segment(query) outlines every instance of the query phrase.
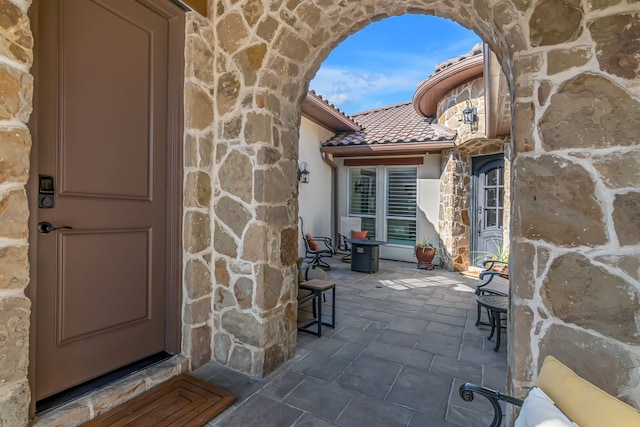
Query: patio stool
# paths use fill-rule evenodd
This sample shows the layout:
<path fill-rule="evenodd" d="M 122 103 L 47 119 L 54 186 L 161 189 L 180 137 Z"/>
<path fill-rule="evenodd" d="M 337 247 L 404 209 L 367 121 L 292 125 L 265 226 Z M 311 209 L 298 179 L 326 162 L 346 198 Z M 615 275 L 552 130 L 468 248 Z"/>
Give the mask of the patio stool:
<path fill-rule="evenodd" d="M 312 279 L 298 284 L 299 290 L 310 291 L 310 293 L 303 292 L 299 292 L 298 303 L 302 304 L 312 300 L 313 308 L 313 320 L 298 328 L 298 330 L 316 335 L 320 337 L 322 333 L 322 324 L 335 328 L 335 282 L 326 280 Z M 331 323 L 322 322 L 322 300 L 323 292 L 332 289 L 332 304 Z M 317 324 L 317 330 L 308 329 L 315 324 Z"/>

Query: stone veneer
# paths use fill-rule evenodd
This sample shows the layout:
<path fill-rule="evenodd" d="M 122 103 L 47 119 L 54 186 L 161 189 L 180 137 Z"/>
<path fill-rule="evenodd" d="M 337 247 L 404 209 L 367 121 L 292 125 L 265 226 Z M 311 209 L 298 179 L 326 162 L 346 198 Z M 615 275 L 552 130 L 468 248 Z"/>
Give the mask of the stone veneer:
<path fill-rule="evenodd" d="M 467 271 L 474 256 L 471 252 L 471 220 L 473 213 L 471 201 L 472 191 L 472 157 L 502 153 L 509 140 L 508 136 L 496 139 L 486 139 L 485 134 L 485 114 L 484 81 L 482 76 L 462 84 L 444 94 L 437 107 L 437 118 L 439 123 L 457 131 L 456 148 L 442 153 L 441 181 L 440 186 L 441 200 L 438 229 L 442 246 L 441 261 L 442 266 L 450 270 Z M 462 116 L 468 99 L 477 110 L 478 121 L 474 127 L 463 123 Z M 504 224 L 509 224 L 509 163 L 505 161 L 505 209 Z M 505 226 L 504 245 L 508 247 L 508 227 Z"/>
<path fill-rule="evenodd" d="M 213 317 L 212 313 L 213 287 L 212 263 L 213 253 L 211 215 L 213 196 L 213 170 L 215 162 L 215 153 L 213 115 L 214 100 L 212 95 L 214 84 L 214 33 L 208 20 L 195 13 L 188 13 L 185 25 L 185 39 L 184 134 L 184 167 L 185 183 L 184 187 L 183 236 L 184 257 L 183 272 L 183 303 L 182 348 L 184 353 L 190 357 L 192 370 L 211 360 L 212 355 Z"/>
<path fill-rule="evenodd" d="M 86 394 L 67 404 L 38 416 L 30 423 L 30 427 L 65 427 L 78 426 L 119 405 L 188 370 L 189 361 L 184 355 L 180 355 L 144 369 L 114 382 L 105 387 Z M 5 424 L 9 426 L 22 424 Z"/>
<path fill-rule="evenodd" d="M 437 113 L 438 123 L 458 132 L 457 144 L 461 144 L 471 139 L 481 137 L 485 135 L 485 120 L 484 81 L 482 76 L 456 87 L 444 94 L 442 99 L 438 102 Z M 467 106 L 467 101 L 471 101 L 472 107 L 475 107 L 477 111 L 477 122 L 472 126 L 463 122 L 463 111 Z"/>
<path fill-rule="evenodd" d="M 441 199 L 439 215 L 438 231 L 440 235 L 442 251 L 440 257 L 442 267 L 454 271 L 467 271 L 474 256 L 471 250 L 471 220 L 473 213 L 471 200 L 472 192 L 472 161 L 474 157 L 501 153 L 505 152 L 504 177 L 505 182 L 504 189 L 505 193 L 503 219 L 504 224 L 509 224 L 510 218 L 510 172 L 511 168 L 508 154 L 509 150 L 504 148 L 509 138 L 497 139 L 478 138 L 470 140 L 450 150 L 443 151 L 441 159 L 441 176 L 440 189 Z M 504 248 L 509 248 L 509 227 L 505 227 L 503 234 L 503 244 Z"/>
<path fill-rule="evenodd" d="M 212 358 L 255 375 L 265 375 L 294 354 L 295 343 L 296 167 L 300 102 L 321 62 L 342 39 L 375 20 L 407 13 L 426 13 L 452 19 L 476 31 L 496 53 L 511 87 L 513 107 L 511 269 L 514 291 L 510 310 L 509 349 L 510 388 L 520 396 L 532 382 L 544 355 L 552 353 L 599 386 L 640 408 L 640 325 L 639 225 L 640 101 L 640 4 L 615 0 L 461 0 L 441 1 L 419 0 L 214 0 L 210 20 L 189 18 L 185 91 L 185 138 L 184 291 L 183 348 L 194 367 Z M 32 38 L 26 13 L 31 0 L 0 0 L 0 252 L 0 425 L 26 426 L 30 396 L 27 377 L 30 302 L 23 291 L 29 283 L 26 183 L 29 169 L 30 136 L 26 126 L 32 107 Z"/>

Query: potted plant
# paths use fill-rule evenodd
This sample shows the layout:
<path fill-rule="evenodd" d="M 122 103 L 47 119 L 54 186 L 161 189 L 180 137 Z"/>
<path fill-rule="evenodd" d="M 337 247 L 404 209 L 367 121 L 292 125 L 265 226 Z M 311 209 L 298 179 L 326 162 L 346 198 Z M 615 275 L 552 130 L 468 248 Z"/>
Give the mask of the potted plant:
<path fill-rule="evenodd" d="M 432 262 L 436 254 L 437 248 L 433 243 L 423 240 L 415 243 L 414 250 L 414 255 L 418 261 L 417 268 L 433 270 L 434 266 Z"/>
<path fill-rule="evenodd" d="M 485 269 L 495 271 L 508 276 L 509 252 L 509 246 L 504 245 L 502 241 L 492 240 L 494 248 L 494 251 L 490 252 L 478 252 L 473 261 L 473 265 L 481 266 Z"/>

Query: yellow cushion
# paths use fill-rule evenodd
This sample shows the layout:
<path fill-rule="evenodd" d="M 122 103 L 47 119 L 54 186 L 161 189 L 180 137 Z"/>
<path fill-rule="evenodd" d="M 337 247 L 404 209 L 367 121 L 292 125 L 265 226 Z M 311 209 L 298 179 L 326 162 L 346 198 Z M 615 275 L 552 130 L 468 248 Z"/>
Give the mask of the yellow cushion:
<path fill-rule="evenodd" d="M 569 418 L 581 427 L 603 427 L 607 426 L 624 427 L 640 427 L 640 411 L 615 398 L 577 375 L 570 369 L 552 356 L 546 356 L 542 368 L 535 384 L 544 391 Z"/>

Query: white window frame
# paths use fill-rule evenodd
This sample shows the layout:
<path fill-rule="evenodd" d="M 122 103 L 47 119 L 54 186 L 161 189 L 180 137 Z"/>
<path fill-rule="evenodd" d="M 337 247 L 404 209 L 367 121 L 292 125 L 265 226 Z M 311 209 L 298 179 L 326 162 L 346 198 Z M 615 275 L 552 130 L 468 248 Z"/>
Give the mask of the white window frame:
<path fill-rule="evenodd" d="M 388 240 L 388 220 L 413 221 L 414 223 L 415 237 L 407 243 L 408 244 L 394 243 L 387 243 L 388 246 L 396 246 L 402 248 L 413 247 L 417 239 L 418 231 L 418 169 L 414 166 L 384 166 L 383 169 L 384 190 L 383 217 L 383 224 L 381 224 L 382 229 L 385 240 Z M 405 216 L 393 216 L 388 214 L 390 204 L 389 171 L 396 169 L 413 169 L 415 173 L 414 183 L 415 187 L 414 205 L 415 209 L 413 217 Z M 381 208 L 377 205 L 377 209 Z"/>

